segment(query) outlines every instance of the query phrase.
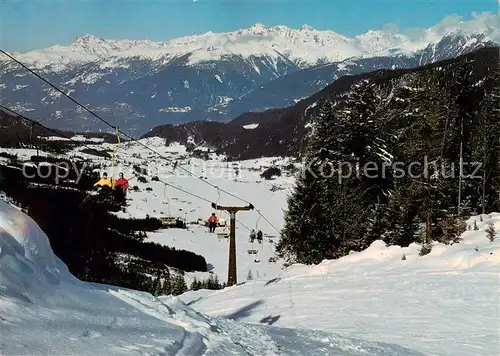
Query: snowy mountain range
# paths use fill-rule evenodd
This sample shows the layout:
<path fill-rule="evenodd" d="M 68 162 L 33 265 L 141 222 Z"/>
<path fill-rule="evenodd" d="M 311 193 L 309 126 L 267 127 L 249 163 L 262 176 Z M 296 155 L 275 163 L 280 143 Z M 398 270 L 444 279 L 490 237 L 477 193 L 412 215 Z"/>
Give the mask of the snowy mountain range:
<path fill-rule="evenodd" d="M 471 21 L 447 19 L 433 27 L 403 34 L 391 29 L 372 31 L 353 37 L 347 37 L 331 31 L 321 31 L 305 25 L 298 29 L 281 26 L 267 27 L 259 23 L 249 28 L 225 33 L 208 33 L 160 42 L 133 40 L 110 40 L 88 35 L 79 38 L 68 46 L 56 46 L 24 53 L 12 53 L 18 60 L 34 69 L 67 93 L 123 129 L 138 133 L 146 132 L 156 125 L 203 120 L 226 121 L 246 112 L 293 105 L 297 101 L 320 90 L 341 76 L 366 72 L 382 68 L 409 68 L 466 53 L 492 43 L 500 43 L 497 14 L 475 14 Z M 104 128 L 98 121 L 6 57 L 0 61 L 0 94 L 5 105 L 40 118 L 47 124 L 61 129 L 98 131 Z"/>

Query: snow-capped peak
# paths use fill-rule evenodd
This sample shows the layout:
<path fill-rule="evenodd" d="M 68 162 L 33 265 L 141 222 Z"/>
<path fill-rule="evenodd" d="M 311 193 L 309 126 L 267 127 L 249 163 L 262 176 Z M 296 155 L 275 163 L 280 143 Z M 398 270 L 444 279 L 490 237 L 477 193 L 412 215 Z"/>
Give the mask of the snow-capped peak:
<path fill-rule="evenodd" d="M 255 24 L 248 29 L 251 31 L 255 31 L 257 33 L 265 30 L 266 28 L 264 24 L 260 23 L 257 23 Z"/>
<path fill-rule="evenodd" d="M 106 41 L 102 38 L 100 38 L 90 34 L 87 34 L 83 36 L 77 38 L 73 44 L 80 44 L 99 43 Z"/>
<path fill-rule="evenodd" d="M 315 31 L 315 30 L 312 26 L 305 24 L 301 26 L 300 30 L 303 31 Z"/>

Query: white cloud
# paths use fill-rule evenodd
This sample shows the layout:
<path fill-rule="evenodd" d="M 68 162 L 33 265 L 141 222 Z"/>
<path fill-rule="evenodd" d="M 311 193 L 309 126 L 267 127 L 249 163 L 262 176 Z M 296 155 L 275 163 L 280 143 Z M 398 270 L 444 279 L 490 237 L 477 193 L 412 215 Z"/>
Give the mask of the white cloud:
<path fill-rule="evenodd" d="M 485 12 L 481 13 L 473 12 L 471 20 L 464 20 L 463 17 L 453 14 L 445 17 L 437 24 L 427 29 L 423 28 L 414 28 L 401 31 L 412 40 L 416 42 L 423 41 L 434 41 L 440 38 L 445 34 L 452 32 L 456 32 L 468 35 L 476 33 L 484 33 L 488 39 L 500 43 L 500 14 L 498 13 Z"/>

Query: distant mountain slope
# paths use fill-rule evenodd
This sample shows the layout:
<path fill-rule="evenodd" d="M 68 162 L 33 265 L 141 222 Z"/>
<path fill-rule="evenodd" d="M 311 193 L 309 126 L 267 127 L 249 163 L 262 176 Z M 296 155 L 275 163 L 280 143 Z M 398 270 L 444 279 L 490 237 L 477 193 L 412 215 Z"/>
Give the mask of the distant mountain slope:
<path fill-rule="evenodd" d="M 107 40 L 89 35 L 81 37 L 69 46 L 59 46 L 13 55 L 25 64 L 33 68 L 73 97 L 124 130 L 136 135 L 144 133 L 158 125 L 202 120 L 227 121 L 245 112 L 293 105 L 296 101 L 311 95 L 342 76 L 369 72 L 377 69 L 408 68 L 459 55 L 483 47 L 492 41 L 497 43 L 500 38 L 497 22 L 498 15 L 482 14 L 470 21 L 463 21 L 452 26 L 441 24 L 421 31 L 420 36 L 408 36 L 385 30 L 373 31 L 351 38 L 329 31 L 318 31 L 306 25 L 297 30 L 282 26 L 267 27 L 257 24 L 250 28 L 226 33 L 209 33 L 175 39 L 167 42 L 120 40 Z M 55 91 L 5 57 L 0 57 L 0 95 L 4 104 L 43 119 L 45 123 L 60 129 L 76 131 L 98 131 L 107 129 L 101 123 Z"/>
<path fill-rule="evenodd" d="M 15 146 L 21 143 L 24 144 L 28 144 L 31 136 L 31 142 L 35 142 L 37 136 L 47 137 L 48 136 L 56 136 L 56 134 L 36 124 L 34 124 L 15 116 L 0 109 L 0 145 L 9 146 Z M 88 138 L 97 138 L 101 139 L 105 142 L 116 142 L 116 136 L 108 133 L 83 133 L 58 130 L 53 131 L 68 137 L 80 136 Z"/>
<path fill-rule="evenodd" d="M 261 111 L 271 108 L 292 106 L 298 101 L 319 91 L 340 77 L 347 75 L 354 75 L 374 71 L 380 69 L 394 69 L 413 68 L 442 60 L 456 57 L 487 46 L 495 46 L 494 43 L 486 41 L 484 35 L 470 36 L 466 37 L 454 35 L 444 36 L 438 43 L 429 44 L 426 48 L 410 55 L 386 56 L 379 56 L 368 58 L 352 58 L 339 62 L 311 67 L 290 73 L 246 94 L 238 100 L 229 103 L 227 117 L 234 117 L 248 111 Z"/>
<path fill-rule="evenodd" d="M 322 99 L 334 97 L 349 89 L 353 83 L 362 79 L 371 79 L 383 85 L 390 85 L 393 80 L 404 80 L 403 75 L 416 71 L 439 67 L 451 74 L 459 68 L 466 61 L 473 61 L 476 65 L 474 74 L 478 80 L 484 79 L 492 70 L 498 68 L 499 54 L 499 47 L 492 47 L 478 50 L 472 53 L 414 69 L 383 70 L 351 76 L 345 76 L 340 78 L 326 88 L 288 108 L 270 110 L 260 113 L 248 113 L 241 116 L 228 123 L 195 122 L 184 125 L 167 125 L 156 127 L 145 136 L 161 136 L 173 141 L 202 143 L 212 146 L 234 158 L 247 159 L 263 156 L 288 155 L 298 155 L 308 134 L 307 124 L 317 105 Z M 259 124 L 252 128 L 248 128 L 251 123 Z"/>

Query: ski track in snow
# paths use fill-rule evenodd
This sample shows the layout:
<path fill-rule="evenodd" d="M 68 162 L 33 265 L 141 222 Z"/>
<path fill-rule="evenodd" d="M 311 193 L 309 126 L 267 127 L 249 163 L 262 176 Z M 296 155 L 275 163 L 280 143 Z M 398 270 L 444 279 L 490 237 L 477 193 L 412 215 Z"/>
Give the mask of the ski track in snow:
<path fill-rule="evenodd" d="M 314 266 L 295 265 L 283 270 L 280 262 L 273 264 L 266 261 L 275 251 L 267 238 L 261 246 L 257 244 L 259 264 L 246 251 L 250 246 L 247 228 L 260 228 L 266 234 L 277 236 L 277 232 L 255 212 L 240 212 L 236 218 L 247 227 L 237 225 L 237 243 L 238 285 L 219 291 L 192 291 L 177 297 L 167 296 L 156 298 L 148 294 L 121 288 L 80 282 L 69 274 L 65 265 L 54 256 L 46 239 L 29 218 L 20 217 L 15 228 L 7 229 L 15 213 L 11 211 L 0 217 L 0 302 L 2 306 L 0 352 L 10 354 L 42 353 L 65 354 L 114 354 L 173 355 L 393 355 L 480 356 L 499 355 L 500 321 L 499 288 L 500 238 L 491 243 L 485 238 L 486 221 L 492 218 L 500 232 L 500 214 L 484 215 L 478 231 L 466 231 L 462 243 L 451 246 L 435 245 L 429 255 L 419 258 L 417 245 L 401 248 L 397 246 L 388 247 L 378 241 L 365 251 Z M 206 185 L 177 168 L 173 175 L 171 164 L 135 144 L 122 144 L 118 152 L 115 173 L 122 171 L 131 178 L 133 163 L 148 170 L 146 184 L 131 180 L 130 184 L 139 186 L 142 191 L 129 193 L 129 206 L 117 216 L 140 218 L 170 214 L 185 218 L 188 222 L 207 218 L 213 210 L 208 203 L 152 180 L 154 174 L 174 185 L 222 205 L 245 205 L 245 203 Z M 163 139 L 151 138 L 142 142 L 179 162 L 179 166 L 236 195 L 250 201 L 280 230 L 283 223 L 283 211 L 294 178 L 283 175 L 268 182 L 259 177 L 261 171 L 274 162 L 285 165 L 290 162 L 279 157 L 237 162 L 220 162 L 223 157 L 213 156 L 208 162 L 190 157 L 180 145 L 164 146 Z M 212 270 L 224 282 L 227 277 L 228 240 L 220 241 L 202 225 L 188 225 L 188 230 L 166 229 L 148 234 L 149 240 L 202 254 Z M 78 153 L 103 165 L 108 174 L 113 173 L 109 161 Z M 27 158 L 36 153 L 32 150 L 0 149 Z M 208 273 L 185 273 L 188 285 L 193 277 L 206 278 Z M 94 143 L 96 149 L 115 148 L 112 144 Z M 235 167 L 239 167 L 239 175 L 235 181 Z M 349 337 L 360 338 L 367 341 L 353 340 Z M 253 281 L 246 281 L 250 273 Z M 229 218 L 222 212 L 220 218 Z"/>

